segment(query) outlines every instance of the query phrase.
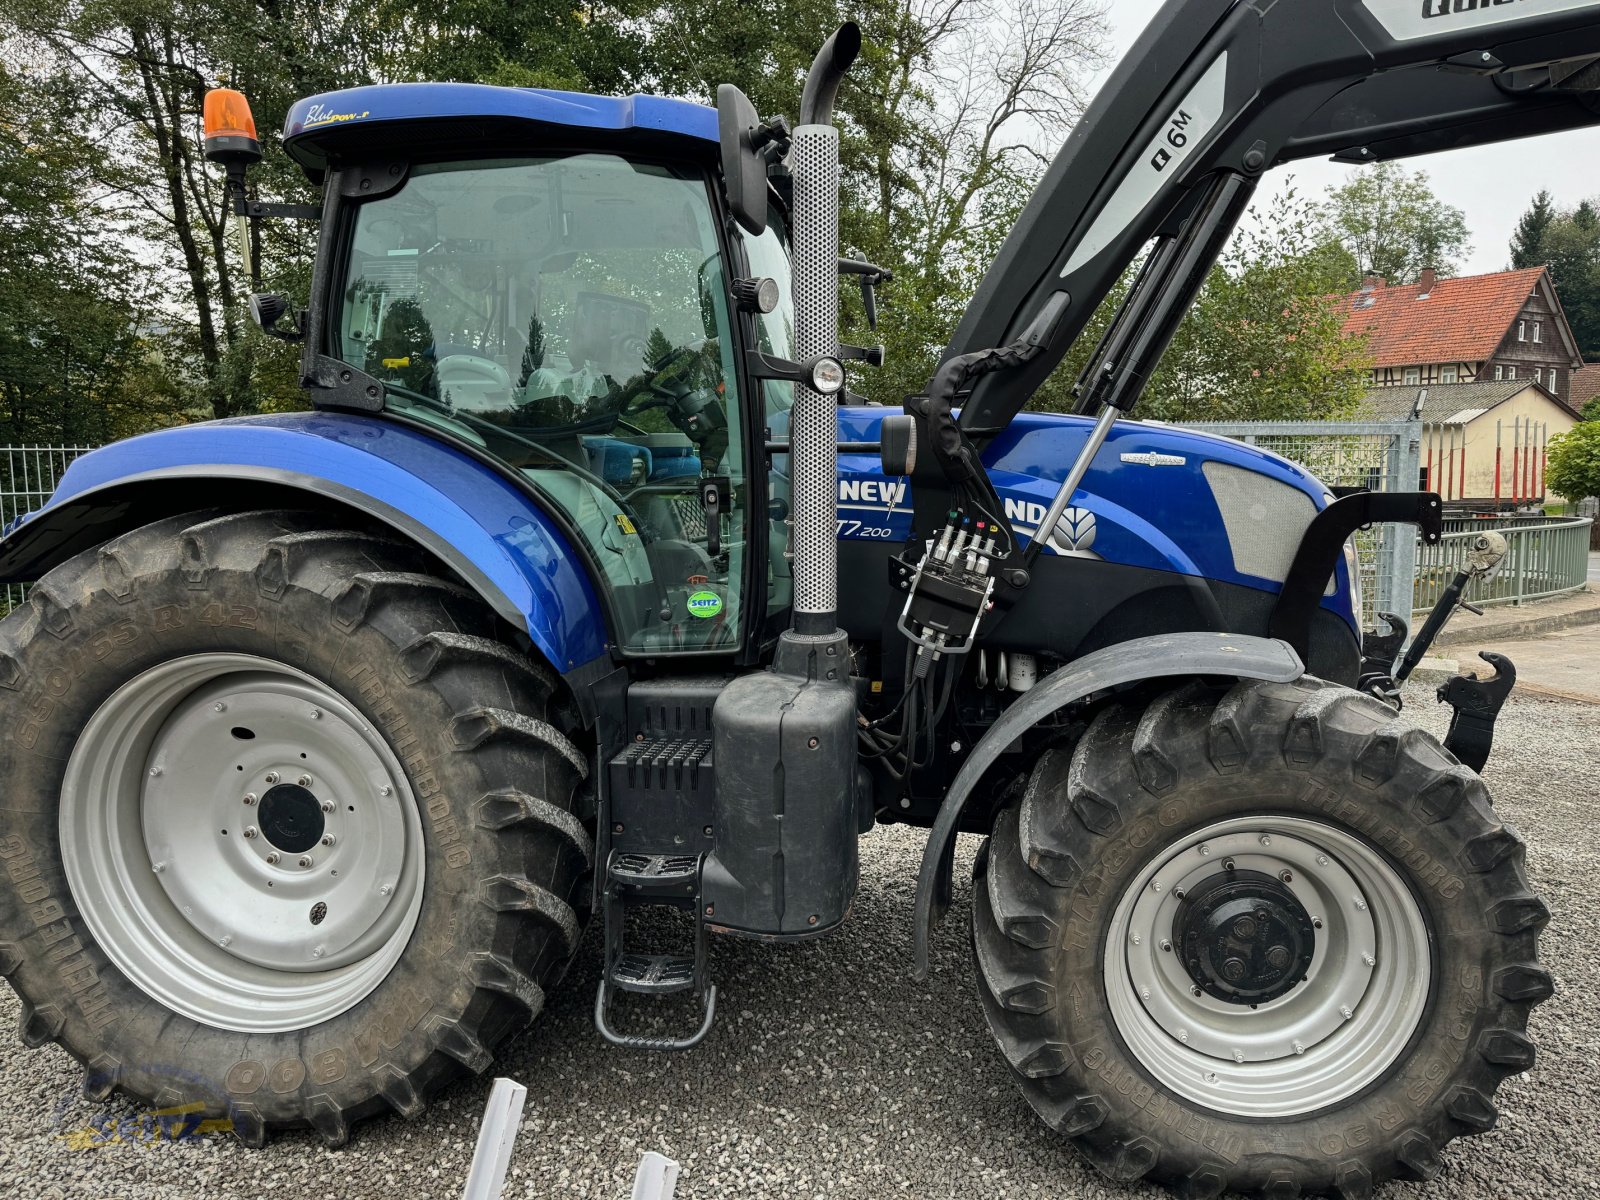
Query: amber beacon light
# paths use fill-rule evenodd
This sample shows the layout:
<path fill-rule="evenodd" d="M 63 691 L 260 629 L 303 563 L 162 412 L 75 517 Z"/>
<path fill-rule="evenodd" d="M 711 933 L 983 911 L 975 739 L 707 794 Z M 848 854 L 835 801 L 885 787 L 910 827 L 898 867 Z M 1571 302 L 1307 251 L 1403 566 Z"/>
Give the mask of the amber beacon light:
<path fill-rule="evenodd" d="M 203 108 L 203 136 L 205 157 L 211 161 L 224 164 L 259 162 L 261 154 L 254 121 L 248 101 L 240 91 L 227 88 L 214 88 L 205 93 Z"/>

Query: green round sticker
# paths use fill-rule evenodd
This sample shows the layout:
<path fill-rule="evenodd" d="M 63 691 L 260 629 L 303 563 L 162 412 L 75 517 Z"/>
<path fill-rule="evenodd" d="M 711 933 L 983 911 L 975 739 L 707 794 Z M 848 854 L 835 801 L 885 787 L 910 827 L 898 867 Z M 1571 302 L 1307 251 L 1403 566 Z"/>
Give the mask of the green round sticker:
<path fill-rule="evenodd" d="M 687 600 L 688 611 L 691 616 L 701 619 L 710 619 L 721 613 L 723 608 L 723 600 L 721 596 L 711 591 L 701 591 L 693 594 Z"/>

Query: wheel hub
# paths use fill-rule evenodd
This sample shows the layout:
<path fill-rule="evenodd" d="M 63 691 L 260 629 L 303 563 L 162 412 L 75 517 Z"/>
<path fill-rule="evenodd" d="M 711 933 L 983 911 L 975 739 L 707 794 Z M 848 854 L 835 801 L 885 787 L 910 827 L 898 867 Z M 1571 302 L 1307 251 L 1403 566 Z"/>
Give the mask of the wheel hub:
<path fill-rule="evenodd" d="M 1209 995 L 1231 1004 L 1258 1005 L 1285 995 L 1303 979 L 1313 960 L 1315 941 L 1312 919 L 1303 905 L 1281 880 L 1259 871 L 1234 869 L 1216 873 L 1186 894 L 1175 917 L 1172 939 L 1181 949 L 1184 965 L 1194 983 Z"/>
<path fill-rule="evenodd" d="M 321 804 L 314 792 L 299 784 L 279 784 L 267 791 L 260 799 L 259 831 L 272 846 L 285 853 L 300 854 L 319 844 L 326 826 Z"/>

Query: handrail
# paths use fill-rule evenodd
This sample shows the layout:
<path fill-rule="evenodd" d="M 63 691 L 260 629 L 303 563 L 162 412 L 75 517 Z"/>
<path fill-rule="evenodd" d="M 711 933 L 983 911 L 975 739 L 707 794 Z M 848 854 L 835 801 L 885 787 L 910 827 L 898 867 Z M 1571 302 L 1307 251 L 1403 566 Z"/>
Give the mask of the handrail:
<path fill-rule="evenodd" d="M 1592 518 L 1548 519 L 1542 522 L 1479 522 L 1471 527 L 1446 532 L 1437 545 L 1419 545 L 1413 603 L 1414 615 L 1428 612 L 1463 565 L 1470 542 L 1484 529 L 1493 529 L 1507 538 L 1508 552 L 1498 572 L 1489 579 L 1472 583 L 1463 598 L 1466 602 L 1482 607 L 1515 604 L 1583 590 L 1587 584 L 1589 531 L 1595 522 Z"/>

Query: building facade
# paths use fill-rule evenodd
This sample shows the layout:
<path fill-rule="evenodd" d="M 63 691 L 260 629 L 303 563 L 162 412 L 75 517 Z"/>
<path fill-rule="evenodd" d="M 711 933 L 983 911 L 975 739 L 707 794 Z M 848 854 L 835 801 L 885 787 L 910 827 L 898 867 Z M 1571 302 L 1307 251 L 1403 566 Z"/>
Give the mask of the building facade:
<path fill-rule="evenodd" d="M 1415 284 L 1391 286 L 1379 277 L 1368 277 L 1362 288 L 1345 298 L 1345 336 L 1366 338 L 1371 363 L 1370 382 L 1374 388 L 1436 387 L 1488 382 L 1537 384 L 1565 407 L 1575 373 L 1584 364 L 1545 267 L 1539 268 L 1441 280 L 1430 269 Z"/>

